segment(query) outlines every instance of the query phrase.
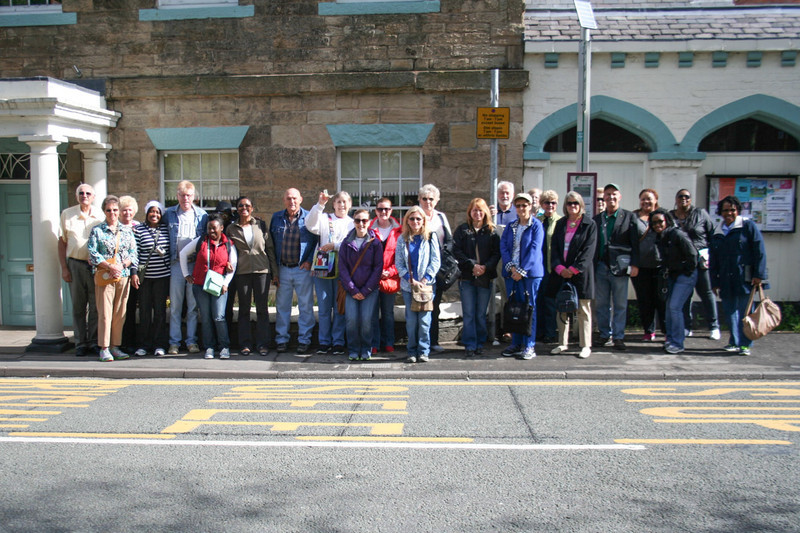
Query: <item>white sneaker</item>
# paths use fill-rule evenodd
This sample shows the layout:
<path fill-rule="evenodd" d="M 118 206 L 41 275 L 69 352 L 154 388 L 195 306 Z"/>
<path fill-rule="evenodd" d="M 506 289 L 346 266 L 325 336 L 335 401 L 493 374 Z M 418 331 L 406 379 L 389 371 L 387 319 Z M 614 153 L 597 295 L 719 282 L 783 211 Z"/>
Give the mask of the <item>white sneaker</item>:
<path fill-rule="evenodd" d="M 147 355 L 147 351 L 143 348 L 140 348 L 136 350 L 134 354 L 136 356 L 142 357 Z"/>
<path fill-rule="evenodd" d="M 579 358 L 583 359 L 588 358 L 591 354 L 591 348 L 589 347 L 583 347 L 578 355 Z"/>
<path fill-rule="evenodd" d="M 214 352 L 213 348 L 210 348 L 206 349 L 204 358 L 207 359 L 213 359 L 214 357 Z"/>
<path fill-rule="evenodd" d="M 531 347 L 529 347 L 524 350 L 520 357 L 524 360 L 530 360 L 536 357 L 535 348 Z"/>
<path fill-rule="evenodd" d="M 154 352 L 154 355 L 157 356 L 164 356 L 165 354 L 165 350 L 162 348 L 156 348 Z"/>
<path fill-rule="evenodd" d="M 720 340 L 721 338 L 721 333 L 719 329 L 712 329 L 710 333 L 710 339 L 715 340 Z"/>
<path fill-rule="evenodd" d="M 114 359 L 111 353 L 108 349 L 101 349 L 99 353 L 99 361 L 104 362 L 109 362 L 114 360 Z"/>
<path fill-rule="evenodd" d="M 693 335 L 693 331 L 690 329 L 685 329 L 685 337 L 692 337 Z"/>
<path fill-rule="evenodd" d="M 230 350 L 227 348 L 223 348 L 220 352 L 220 359 L 229 359 L 230 357 Z"/>
<path fill-rule="evenodd" d="M 568 347 L 563 345 L 559 345 L 552 349 L 550 353 L 553 355 L 557 355 L 567 351 Z"/>

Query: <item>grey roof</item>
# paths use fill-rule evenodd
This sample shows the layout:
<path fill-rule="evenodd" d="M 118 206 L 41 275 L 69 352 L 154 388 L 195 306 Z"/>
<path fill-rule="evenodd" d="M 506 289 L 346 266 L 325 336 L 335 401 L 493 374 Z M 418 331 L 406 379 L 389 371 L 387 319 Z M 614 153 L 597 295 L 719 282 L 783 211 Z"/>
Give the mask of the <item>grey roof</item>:
<path fill-rule="evenodd" d="M 594 9 L 598 29 L 591 32 L 593 41 L 678 41 L 701 40 L 795 39 L 800 37 L 800 6 L 773 6 L 768 7 L 704 8 L 686 8 L 666 9 L 662 7 L 645 9 Z M 580 41 L 580 27 L 574 9 L 535 9 L 527 8 L 524 18 L 526 42 L 539 42 Z"/>

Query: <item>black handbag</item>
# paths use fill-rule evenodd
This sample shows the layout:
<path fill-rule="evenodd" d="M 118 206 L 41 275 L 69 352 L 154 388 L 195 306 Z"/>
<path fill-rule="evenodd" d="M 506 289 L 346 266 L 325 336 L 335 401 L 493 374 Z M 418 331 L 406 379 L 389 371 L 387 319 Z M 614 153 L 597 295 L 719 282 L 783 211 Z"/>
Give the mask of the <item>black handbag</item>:
<path fill-rule="evenodd" d="M 442 227 L 445 234 L 440 253 L 441 261 L 439 270 L 436 276 L 437 287 L 443 292 L 447 290 L 460 278 L 461 272 L 457 261 L 452 252 L 453 238 L 442 220 Z M 439 214 L 440 218 L 443 216 Z"/>
<path fill-rule="evenodd" d="M 576 287 L 570 282 L 564 281 L 556 296 L 556 311 L 559 313 L 572 313 L 576 312 L 579 306 L 579 297 Z"/>
<path fill-rule="evenodd" d="M 531 336 L 531 321 L 533 310 L 530 295 L 527 291 L 524 294 L 524 299 L 521 301 L 515 297 L 517 292 L 513 289 L 503 309 L 503 327 L 506 332 L 520 334 L 526 336 Z"/>

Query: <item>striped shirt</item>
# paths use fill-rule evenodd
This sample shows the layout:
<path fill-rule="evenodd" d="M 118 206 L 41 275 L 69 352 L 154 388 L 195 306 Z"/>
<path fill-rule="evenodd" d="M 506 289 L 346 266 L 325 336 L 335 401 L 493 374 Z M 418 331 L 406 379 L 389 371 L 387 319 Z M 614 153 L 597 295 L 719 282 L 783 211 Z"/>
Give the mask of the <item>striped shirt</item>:
<path fill-rule="evenodd" d="M 134 233 L 136 240 L 139 257 L 139 262 L 138 269 L 140 270 L 146 267 L 145 278 L 150 279 L 169 277 L 171 272 L 170 267 L 170 259 L 169 230 L 167 224 L 160 224 L 154 229 L 146 224 L 139 224 L 134 227 Z M 158 244 L 165 252 L 163 256 L 154 249 L 154 244 L 157 239 Z"/>

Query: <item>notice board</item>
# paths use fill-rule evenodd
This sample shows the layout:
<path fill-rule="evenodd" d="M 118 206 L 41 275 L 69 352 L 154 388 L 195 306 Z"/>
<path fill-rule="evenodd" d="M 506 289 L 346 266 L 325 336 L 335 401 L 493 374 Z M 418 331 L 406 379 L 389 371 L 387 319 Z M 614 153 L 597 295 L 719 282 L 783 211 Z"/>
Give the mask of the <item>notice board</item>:
<path fill-rule="evenodd" d="M 742 216 L 755 222 L 761 232 L 795 233 L 797 176 L 716 176 L 709 176 L 708 211 L 715 223 L 720 223 L 722 219 L 716 214 L 718 202 L 727 196 L 736 196 L 742 204 Z"/>

